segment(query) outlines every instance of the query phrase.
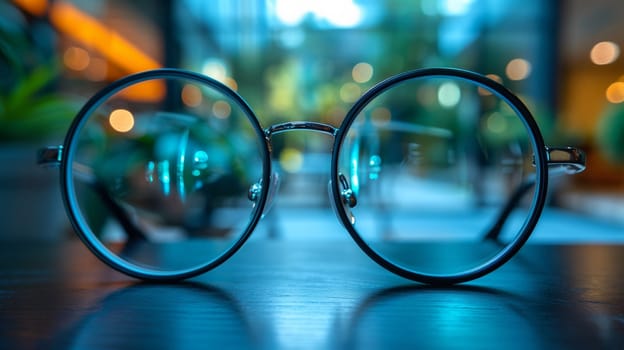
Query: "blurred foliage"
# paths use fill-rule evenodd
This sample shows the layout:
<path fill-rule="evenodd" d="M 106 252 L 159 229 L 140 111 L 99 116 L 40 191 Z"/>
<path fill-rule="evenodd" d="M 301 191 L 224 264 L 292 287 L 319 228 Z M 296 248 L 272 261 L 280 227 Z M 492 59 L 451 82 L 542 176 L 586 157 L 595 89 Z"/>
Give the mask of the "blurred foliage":
<path fill-rule="evenodd" d="M 76 109 L 73 103 L 57 93 L 54 88 L 54 84 L 59 76 L 60 72 L 60 67 L 54 55 L 37 43 L 47 41 L 47 34 L 51 32 L 44 24 L 33 25 L 16 9 L 9 4 L 2 2 L 0 8 L 0 39 L 0 142 L 31 142 L 45 139 L 60 135 L 66 130 Z"/>
<path fill-rule="evenodd" d="M 617 104 L 607 109 L 598 125 L 596 143 L 609 160 L 617 163 L 624 164 L 624 106 Z"/>
<path fill-rule="evenodd" d="M 8 91 L 2 91 L 0 98 L 0 141 L 34 141 L 61 134 L 66 130 L 75 110 L 75 106 L 63 97 L 47 90 L 47 88 L 57 76 L 58 71 L 54 65 L 47 65 L 36 68 L 30 72 L 24 74 L 15 81 L 15 85 Z"/>

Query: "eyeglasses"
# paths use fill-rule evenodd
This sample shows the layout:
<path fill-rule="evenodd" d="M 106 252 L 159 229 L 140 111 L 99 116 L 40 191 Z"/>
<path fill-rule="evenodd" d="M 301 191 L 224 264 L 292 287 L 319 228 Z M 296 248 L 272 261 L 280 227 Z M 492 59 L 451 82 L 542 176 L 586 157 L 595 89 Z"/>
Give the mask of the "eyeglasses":
<path fill-rule="evenodd" d="M 40 150 L 39 164 L 60 166 L 62 194 L 69 218 L 79 237 L 93 253 L 109 266 L 133 277 L 150 280 L 175 280 L 189 278 L 215 268 L 233 255 L 249 237 L 275 196 L 278 178 L 272 158 L 277 148 L 272 141 L 275 134 L 305 130 L 318 132 L 332 136 L 329 190 L 330 201 L 339 220 L 359 247 L 378 264 L 403 277 L 424 283 L 447 284 L 463 282 L 485 275 L 508 261 L 529 238 L 545 205 L 549 175 L 581 172 L 585 167 L 584 153 L 572 147 L 546 147 L 534 118 L 519 98 L 495 81 L 473 72 L 448 68 L 428 68 L 402 73 L 380 82 L 357 99 L 338 128 L 326 123 L 307 121 L 284 122 L 263 128 L 250 107 L 239 94 L 218 81 L 197 73 L 173 69 L 161 69 L 139 73 L 114 82 L 92 97 L 76 116 L 62 145 Z"/>

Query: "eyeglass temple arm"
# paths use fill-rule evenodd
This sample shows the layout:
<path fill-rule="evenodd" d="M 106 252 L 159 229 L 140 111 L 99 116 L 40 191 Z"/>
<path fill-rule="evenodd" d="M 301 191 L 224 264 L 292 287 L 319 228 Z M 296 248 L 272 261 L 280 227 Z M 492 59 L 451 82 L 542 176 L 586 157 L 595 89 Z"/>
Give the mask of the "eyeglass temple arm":
<path fill-rule="evenodd" d="M 546 157 L 549 176 L 558 176 L 568 174 L 575 174 L 584 171 L 586 167 L 586 158 L 584 152 L 576 148 L 570 147 L 546 147 Z M 499 214 L 493 226 L 489 229 L 483 239 L 497 241 L 504 225 L 513 210 L 517 206 L 528 190 L 530 190 L 535 184 L 535 178 L 533 177 L 520 184 L 512 194 Z"/>
<path fill-rule="evenodd" d="M 88 184 L 100 198 L 128 235 L 129 240 L 146 240 L 147 237 L 143 230 L 134 223 L 123 208 L 111 197 L 103 183 L 94 179 L 90 180 L 85 180 Z M 39 150 L 37 156 L 37 161 L 38 165 L 46 167 L 58 167 L 61 163 L 63 146 L 51 146 Z"/>

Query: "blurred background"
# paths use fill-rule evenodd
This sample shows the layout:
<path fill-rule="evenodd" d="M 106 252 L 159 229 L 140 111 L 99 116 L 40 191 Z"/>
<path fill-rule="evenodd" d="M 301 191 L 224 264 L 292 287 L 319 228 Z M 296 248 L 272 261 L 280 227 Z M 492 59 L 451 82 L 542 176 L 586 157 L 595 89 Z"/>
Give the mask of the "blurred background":
<path fill-rule="evenodd" d="M 559 0 L 555 1 L 523 0 L 522 5 L 504 0 L 307 0 L 299 1 L 277 0 L 176 0 L 151 1 L 91 0 L 63 1 L 33 0 L 0 1 L 0 219 L 3 237 L 55 239 L 68 229 L 58 186 L 58 170 L 37 168 L 34 155 L 40 146 L 60 144 L 73 117 L 90 96 L 112 81 L 132 73 L 159 67 L 179 67 L 206 74 L 228 85 L 246 99 L 264 127 L 290 120 L 313 120 L 338 126 L 355 100 L 375 83 L 403 71 L 422 67 L 445 66 L 464 68 L 491 76 L 519 95 L 534 113 L 547 144 L 554 146 L 569 145 L 581 147 L 588 153 L 588 168 L 584 173 L 557 181 L 552 185 L 551 208 L 591 220 L 595 227 L 607 227 L 624 237 L 624 59 L 622 55 L 624 2 L 613 0 Z M 296 133 L 274 137 L 275 155 L 283 179 L 279 197 L 282 205 L 329 209 L 327 190 L 331 142 L 326 136 Z M 332 221 L 339 228 L 333 214 L 305 217 Z M 135 100 L 149 100 L 150 94 L 136 94 Z M 584 229 L 589 238 L 600 233 Z"/>

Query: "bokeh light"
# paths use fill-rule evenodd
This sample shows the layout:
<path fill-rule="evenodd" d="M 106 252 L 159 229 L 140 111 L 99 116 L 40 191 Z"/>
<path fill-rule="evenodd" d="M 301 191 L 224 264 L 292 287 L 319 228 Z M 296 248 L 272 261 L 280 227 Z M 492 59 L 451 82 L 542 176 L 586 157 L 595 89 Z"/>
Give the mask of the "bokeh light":
<path fill-rule="evenodd" d="M 206 75 L 211 78 L 221 82 L 225 81 L 227 77 L 227 70 L 225 64 L 221 60 L 217 59 L 207 59 L 203 64 L 201 70 L 202 74 Z"/>
<path fill-rule="evenodd" d="M 527 78 L 530 74 L 532 68 L 530 62 L 525 59 L 520 58 L 516 58 L 511 60 L 507 65 L 505 71 L 508 78 L 512 80 L 523 80 Z"/>
<path fill-rule="evenodd" d="M 239 90 L 238 89 L 238 84 L 235 79 L 234 79 L 231 77 L 226 77 L 223 82 L 223 83 L 231 89 L 235 91 Z"/>
<path fill-rule="evenodd" d="M 304 157 L 301 151 L 295 148 L 287 147 L 282 150 L 279 157 L 280 166 L 286 171 L 291 173 L 295 173 L 300 171 L 303 165 Z"/>
<path fill-rule="evenodd" d="M 230 117 L 231 111 L 231 107 L 229 103 L 221 100 L 222 101 L 217 101 L 213 104 L 212 111 L 215 117 L 219 118 L 220 119 L 225 119 L 229 117 Z"/>
<path fill-rule="evenodd" d="M 66 49 L 63 55 L 63 61 L 66 66 L 71 69 L 77 71 L 82 71 L 86 69 L 89 65 L 90 61 L 90 56 L 88 52 L 84 49 L 76 46 L 73 46 Z"/>
<path fill-rule="evenodd" d="M 202 99 L 202 94 L 200 90 L 196 85 L 186 84 L 183 88 L 181 94 L 181 98 L 184 104 L 189 107 L 195 107 L 199 106 L 202 102 L 203 98 Z"/>
<path fill-rule="evenodd" d="M 456 83 L 452 82 L 447 82 L 440 85 L 437 95 L 439 104 L 446 108 L 451 108 L 456 106 L 459 102 L 461 98 L 461 92 L 459 88 Z"/>
<path fill-rule="evenodd" d="M 129 111 L 125 109 L 117 109 L 112 111 L 109 117 L 109 124 L 115 131 L 123 133 L 130 131 L 134 126 L 135 123 L 133 114 Z"/>
<path fill-rule="evenodd" d="M 606 93 L 606 97 L 609 102 L 614 103 L 620 103 L 624 102 L 624 82 L 617 82 L 613 83 L 607 88 Z"/>
<path fill-rule="evenodd" d="M 300 1 L 282 0 L 275 0 L 275 13 L 278 20 L 282 23 L 289 26 L 295 26 L 301 23 L 308 17 L 312 17 L 321 22 L 324 22 L 330 26 L 346 28 L 357 26 L 363 20 L 364 14 L 361 7 L 352 0 L 304 0 Z"/>
<path fill-rule="evenodd" d="M 341 100 L 347 103 L 351 103 L 356 101 L 360 96 L 362 92 L 361 87 L 354 83 L 346 83 L 341 86 L 339 93 Z"/>
<path fill-rule="evenodd" d="M 605 65 L 613 63 L 618 58 L 620 53 L 620 49 L 618 45 L 612 42 L 608 41 L 603 41 L 598 43 L 593 46 L 590 52 L 590 58 L 593 63 L 597 65 Z"/>
<path fill-rule="evenodd" d="M 355 82 L 360 83 L 365 83 L 371 80 L 374 71 L 372 65 L 368 63 L 364 62 L 360 62 L 355 65 L 352 70 L 352 77 Z"/>

